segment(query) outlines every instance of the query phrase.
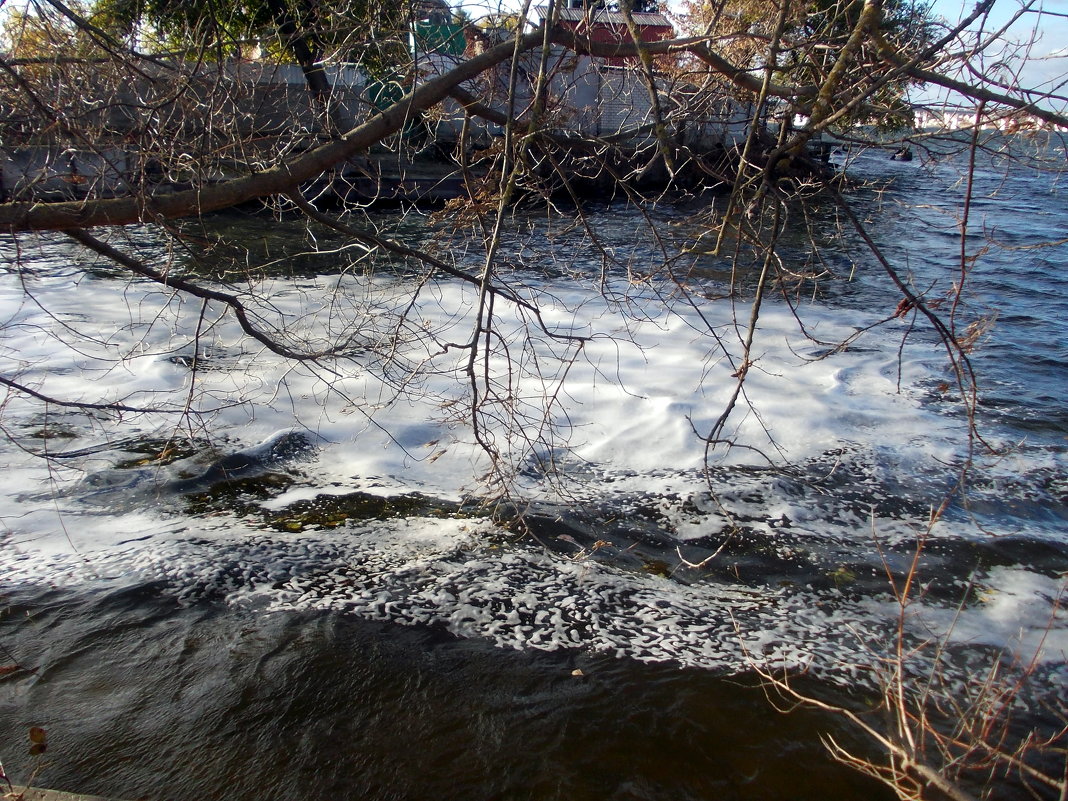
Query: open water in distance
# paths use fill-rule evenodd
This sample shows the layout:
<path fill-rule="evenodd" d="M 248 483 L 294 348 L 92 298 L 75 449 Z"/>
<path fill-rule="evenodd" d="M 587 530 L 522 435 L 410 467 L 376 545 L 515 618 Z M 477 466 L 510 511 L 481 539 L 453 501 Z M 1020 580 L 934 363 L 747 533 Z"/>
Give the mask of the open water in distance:
<path fill-rule="evenodd" d="M 507 280 L 536 290 L 550 322 L 600 334 L 568 374 L 558 431 L 516 464 L 540 542 L 517 540 L 488 519 L 455 510 L 485 465 L 448 413 L 456 382 L 444 363 L 397 401 L 380 363 L 329 384 L 244 345 L 226 323 L 91 263 L 57 237 L 4 242 L 2 372 L 61 395 L 91 387 L 107 397 L 186 397 L 215 411 L 183 430 L 195 436 L 170 465 L 152 461 L 176 427 L 143 416 L 89 417 L 9 398 L 3 414 L 7 466 L 0 559 L 3 662 L 27 668 L 0 676 L 0 758 L 17 782 L 34 771 L 24 743 L 30 725 L 50 732 L 42 785 L 125 798 L 544 799 L 876 799 L 881 791 L 824 756 L 820 732 L 853 742 L 839 720 L 815 714 L 778 715 L 751 680 L 753 659 L 807 670 L 806 689 L 863 703 L 877 690 L 877 665 L 897 619 L 882 563 L 897 571 L 909 563 L 915 538 L 967 453 L 966 431 L 943 353 L 930 333 L 897 319 L 836 353 L 832 343 L 891 315 L 900 298 L 827 203 L 794 224 L 784 255 L 788 267 L 813 261 L 803 228 L 815 230 L 820 258 L 836 275 L 791 296 L 812 338 L 798 337 L 794 312 L 779 298 L 767 302 L 749 389 L 753 410 L 741 413 L 730 433 L 776 455 L 776 468 L 737 452 L 714 456 L 708 473 L 694 432 L 717 418 L 732 370 L 713 354 L 706 322 L 729 341 L 734 325 L 722 261 L 703 255 L 695 209 L 592 208 L 588 230 L 533 212 L 517 212 L 505 259 L 517 267 Z M 1068 214 L 1059 177 L 987 160 L 979 165 L 966 253 L 979 252 L 961 320 L 997 317 L 971 356 L 981 377 L 980 431 L 1002 454 L 981 460 L 965 496 L 933 531 L 920 574 L 926 591 L 910 614 L 909 638 L 950 633 L 944 672 L 954 687 L 1004 654 L 1037 662 L 1025 724 L 1064 709 L 1068 634 L 1063 605 L 1068 556 L 1066 480 L 1068 303 L 1067 249 L 1043 245 L 1068 237 Z M 892 184 L 853 193 L 881 248 L 935 297 L 959 275 L 959 163 L 899 163 L 869 152 L 851 169 Z M 320 255 L 305 255 L 305 234 L 283 222 L 234 215 L 207 222 L 242 232 L 256 260 L 268 260 L 281 312 L 314 322 L 314 299 L 340 287 L 326 317 L 362 314 L 361 298 L 410 298 L 410 276 L 365 278 L 330 268 L 345 262 L 320 233 Z M 415 319 L 462 339 L 470 297 L 445 280 L 422 296 Z M 658 310 L 680 287 L 646 274 L 680 246 L 691 253 L 675 265 L 692 303 L 667 316 Z M 413 241 L 448 241 L 448 227 L 412 217 L 399 232 Z M 226 453 L 244 479 L 220 489 L 207 466 Z M 432 357 L 417 327 L 403 366 Z M 54 335 L 74 330 L 88 342 L 72 353 Z M 589 242 L 593 235 L 624 264 L 607 265 Z M 546 477 L 549 458 L 569 477 L 563 490 Z M 132 230 L 133 245 L 149 255 L 157 239 Z M 591 276 L 603 279 L 604 296 L 575 288 Z M 540 343 L 539 367 L 552 365 L 553 343 Z M 27 452 L 63 454 L 50 465 Z M 189 390 L 192 355 L 200 370 Z"/>

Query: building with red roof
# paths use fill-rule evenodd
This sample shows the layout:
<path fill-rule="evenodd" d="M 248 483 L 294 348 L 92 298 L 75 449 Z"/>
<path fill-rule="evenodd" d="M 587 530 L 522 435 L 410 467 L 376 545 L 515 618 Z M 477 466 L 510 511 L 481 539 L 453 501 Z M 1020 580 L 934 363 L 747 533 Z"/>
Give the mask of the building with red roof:
<path fill-rule="evenodd" d="M 568 7 L 556 10 L 557 25 L 599 43 L 628 43 L 633 41 L 627 26 L 626 16 L 621 12 L 608 10 L 598 4 L 584 4 L 579 0 L 570 0 Z M 674 28 L 668 19 L 656 10 L 655 2 L 638 0 L 634 5 L 632 16 L 641 41 L 648 43 L 669 39 L 674 36 Z M 613 66 L 622 66 L 636 61 L 636 57 L 603 58 L 606 64 Z M 535 6 L 534 11 L 538 24 L 544 24 L 549 14 L 549 6 Z"/>

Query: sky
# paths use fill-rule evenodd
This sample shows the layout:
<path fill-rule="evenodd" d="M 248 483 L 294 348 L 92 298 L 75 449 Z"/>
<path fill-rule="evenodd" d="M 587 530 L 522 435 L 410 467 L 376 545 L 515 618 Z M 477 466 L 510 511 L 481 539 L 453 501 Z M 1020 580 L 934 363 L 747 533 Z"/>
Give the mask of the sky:
<path fill-rule="evenodd" d="M 1068 70 L 1068 0 L 1040 0 L 1034 4 L 1034 9 L 1045 13 L 1028 12 L 1013 23 L 1006 35 L 1007 39 L 1015 44 L 1016 53 L 1006 52 L 1009 68 L 1019 75 L 1021 85 L 1030 87 L 1055 86 L 1062 81 Z M 960 19 L 976 6 L 971 0 L 935 0 L 933 12 L 952 22 Z M 996 0 L 987 28 L 1006 25 L 1023 4 L 1019 0 Z M 1024 46 L 1029 42 L 1034 42 L 1028 47 Z"/>
<path fill-rule="evenodd" d="M 991 46 L 980 56 L 971 59 L 970 65 L 978 71 L 1019 87 L 1064 95 L 1068 93 L 1065 83 L 1068 65 L 1068 0 L 1036 0 L 1031 10 L 1014 19 L 1024 3 L 1017 0 L 997 0 L 982 29 L 986 33 L 997 31 L 1008 25 L 1001 46 Z M 973 0 L 934 0 L 932 14 L 954 24 L 972 11 L 976 4 Z M 914 92 L 911 99 L 915 104 L 939 104 L 944 102 L 971 108 L 974 102 L 940 89 L 928 86 Z M 1052 100 L 1042 103 L 1045 107 L 1061 111 L 1068 107 L 1068 101 Z M 966 73 L 949 76 L 974 83 L 976 76 Z"/>

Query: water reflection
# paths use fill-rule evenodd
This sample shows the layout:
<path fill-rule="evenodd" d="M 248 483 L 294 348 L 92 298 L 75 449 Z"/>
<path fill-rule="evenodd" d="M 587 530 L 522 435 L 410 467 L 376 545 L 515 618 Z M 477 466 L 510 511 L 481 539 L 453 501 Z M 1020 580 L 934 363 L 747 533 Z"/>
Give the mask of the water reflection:
<path fill-rule="evenodd" d="M 42 784 L 128 798 L 219 799 L 557 799 L 571 801 L 611 799 L 840 799 L 888 797 L 853 772 L 831 762 L 817 739 L 819 732 L 837 727 L 835 721 L 810 714 L 780 715 L 769 709 L 762 692 L 745 680 L 725 681 L 704 673 L 576 652 L 501 651 L 476 640 L 458 640 L 435 629 L 375 623 L 337 614 L 240 614 L 206 606 L 178 609 L 144 585 L 75 599 L 60 593 L 19 597 L 10 609 L 32 609 L 34 622 L 8 620 L 6 643 L 47 670 L 4 679 L 0 739 L 15 744 L 28 724 L 48 727 L 52 743 Z M 8 746 L 4 755 L 9 773 L 23 774 L 27 760 Z"/>

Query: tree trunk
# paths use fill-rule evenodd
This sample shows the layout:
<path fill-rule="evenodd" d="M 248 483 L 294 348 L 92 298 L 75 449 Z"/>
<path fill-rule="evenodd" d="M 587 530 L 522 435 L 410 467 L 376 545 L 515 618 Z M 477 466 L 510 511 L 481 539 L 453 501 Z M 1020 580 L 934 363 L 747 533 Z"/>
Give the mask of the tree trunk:
<path fill-rule="evenodd" d="M 324 53 L 314 39 L 301 30 L 284 0 L 265 0 L 276 25 L 281 41 L 287 46 L 301 68 L 314 103 L 321 116 L 323 128 L 334 139 L 355 127 L 355 120 L 344 106 L 334 101 L 333 88 L 321 60 Z"/>

